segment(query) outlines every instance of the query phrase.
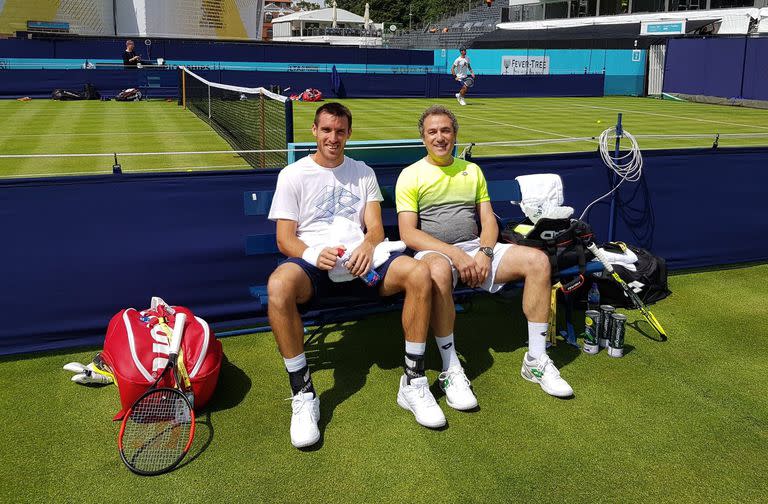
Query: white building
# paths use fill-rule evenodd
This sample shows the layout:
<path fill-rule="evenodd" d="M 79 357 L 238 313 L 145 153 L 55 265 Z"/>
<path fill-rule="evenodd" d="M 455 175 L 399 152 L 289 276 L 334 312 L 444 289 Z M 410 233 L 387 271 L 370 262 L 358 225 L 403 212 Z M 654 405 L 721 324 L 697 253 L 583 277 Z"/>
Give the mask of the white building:
<path fill-rule="evenodd" d="M 731 10 L 751 8 L 758 9 L 768 6 L 768 0 L 509 0 L 509 13 L 503 21 L 513 22 L 584 17 L 607 16 L 630 14 L 661 13 L 686 13 L 716 10 Z"/>
<path fill-rule="evenodd" d="M 380 46 L 382 42 L 382 33 L 383 25 L 368 21 L 363 17 L 348 11 L 336 8 L 326 8 L 312 11 L 299 12 L 273 19 L 272 24 L 273 42 L 284 42 L 321 43 L 335 45 Z"/>
<path fill-rule="evenodd" d="M 751 33 L 768 33 L 768 8 L 703 9 L 699 10 L 646 12 L 642 11 L 616 15 L 558 17 L 547 17 L 547 9 L 555 3 L 538 3 L 526 5 L 536 5 L 542 9 L 543 19 L 535 20 L 503 22 L 497 25 L 498 29 L 517 31 L 546 30 L 584 26 L 611 26 L 641 23 L 640 36 L 670 36 L 683 35 L 691 31 L 685 23 L 702 24 L 711 23 L 711 27 L 706 33 L 722 35 L 745 35 Z M 630 11 L 633 4 L 631 0 L 629 3 Z M 597 0 L 597 6 L 600 7 L 601 1 Z"/>

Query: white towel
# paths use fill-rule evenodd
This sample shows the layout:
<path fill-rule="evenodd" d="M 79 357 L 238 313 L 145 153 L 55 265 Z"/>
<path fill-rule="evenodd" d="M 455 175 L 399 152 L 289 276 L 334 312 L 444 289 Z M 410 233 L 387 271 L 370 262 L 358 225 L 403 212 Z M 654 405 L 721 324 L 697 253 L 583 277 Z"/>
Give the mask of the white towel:
<path fill-rule="evenodd" d="M 607 259 L 610 264 L 614 265 L 618 264 L 633 272 L 636 271 L 635 263 L 639 260 L 636 254 L 628 248 L 622 253 L 607 251 L 601 248 Z M 593 259 L 596 261 L 599 259 Z"/>
<path fill-rule="evenodd" d="M 386 239 L 374 248 L 372 269 L 376 268 L 388 260 L 390 256 L 393 252 L 403 252 L 406 248 L 404 241 L 390 241 Z M 328 273 L 330 279 L 335 282 L 345 282 L 353 280 L 355 278 L 343 264 L 344 261 L 348 260 L 355 248 L 347 248 L 343 256 L 338 259 L 335 266 Z"/>
<path fill-rule="evenodd" d="M 348 219 L 341 217 L 335 217 L 331 223 L 323 239 L 324 244 L 308 248 L 303 255 L 303 258 L 312 264 L 316 264 L 320 251 L 326 247 L 337 247 L 345 249 L 345 253 L 337 261 L 334 267 L 328 273 L 331 280 L 335 282 L 346 282 L 354 279 L 342 262 L 348 259 L 352 252 L 360 246 L 364 239 L 364 233 L 358 225 Z M 406 247 L 403 241 L 397 241 L 391 242 L 386 240 L 375 246 L 372 267 L 376 268 L 385 262 L 393 252 L 403 252 Z"/>
<path fill-rule="evenodd" d="M 531 174 L 533 175 L 517 176 L 516 180 L 520 186 L 521 192 L 520 206 L 524 213 L 534 224 L 541 218 L 569 218 L 573 213 L 573 207 L 561 206 L 564 201 L 563 185 L 560 176 L 556 174 Z"/>
<path fill-rule="evenodd" d="M 329 247 L 335 247 L 344 248 L 347 250 L 353 250 L 358 247 L 364 238 L 364 234 L 358 225 L 348 219 L 336 216 L 333 220 L 322 237 L 314 241 L 315 245 L 307 248 L 302 255 L 303 259 L 312 265 L 316 265 L 319 255 L 324 248 Z"/>

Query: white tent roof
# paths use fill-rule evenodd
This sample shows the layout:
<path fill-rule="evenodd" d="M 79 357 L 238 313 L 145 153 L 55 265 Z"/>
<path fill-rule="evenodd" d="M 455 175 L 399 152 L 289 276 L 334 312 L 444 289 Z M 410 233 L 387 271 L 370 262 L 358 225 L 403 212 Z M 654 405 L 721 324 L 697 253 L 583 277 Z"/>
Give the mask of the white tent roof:
<path fill-rule="evenodd" d="M 272 22 L 272 24 L 293 21 L 318 22 L 332 22 L 332 8 L 325 8 L 317 10 L 301 12 L 275 18 Z M 357 23 L 361 24 L 365 21 L 363 17 L 342 9 L 337 8 L 337 23 Z"/>
<path fill-rule="evenodd" d="M 636 23 L 646 21 L 666 21 L 710 19 L 742 18 L 746 21 L 746 17 L 759 18 L 759 10 L 755 8 L 737 8 L 735 9 L 719 9 L 684 11 L 617 15 L 579 18 L 539 20 L 535 21 L 513 22 L 500 23 L 495 26 L 499 29 L 508 30 L 530 30 L 549 29 L 593 25 L 609 25 L 629 23 Z M 724 31 L 721 27 L 720 34 L 733 33 Z"/>

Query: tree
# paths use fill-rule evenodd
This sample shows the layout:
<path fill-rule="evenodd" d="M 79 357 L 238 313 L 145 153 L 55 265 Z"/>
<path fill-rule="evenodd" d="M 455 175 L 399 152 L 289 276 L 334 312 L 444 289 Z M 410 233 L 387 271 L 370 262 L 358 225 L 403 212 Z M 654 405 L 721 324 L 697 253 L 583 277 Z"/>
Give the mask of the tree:
<path fill-rule="evenodd" d="M 365 3 L 369 3 L 371 19 L 376 22 L 389 24 L 393 22 L 405 27 L 409 27 L 409 20 L 414 27 L 430 21 L 434 21 L 453 14 L 459 10 L 467 8 L 467 0 L 442 0 L 438 1 L 432 0 L 337 0 L 338 7 L 363 16 Z M 330 5 L 331 0 L 326 0 L 326 4 Z"/>
<path fill-rule="evenodd" d="M 316 10 L 320 9 L 320 5 L 306 0 L 302 0 L 300 1 L 295 3 L 295 6 L 300 9 L 303 10 L 307 11 Z"/>

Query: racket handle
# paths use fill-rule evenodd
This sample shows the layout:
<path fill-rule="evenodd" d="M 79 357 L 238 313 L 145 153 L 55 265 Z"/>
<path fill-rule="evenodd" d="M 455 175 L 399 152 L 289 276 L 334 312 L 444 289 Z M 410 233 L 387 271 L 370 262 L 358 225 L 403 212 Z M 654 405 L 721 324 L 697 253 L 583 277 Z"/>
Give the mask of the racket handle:
<path fill-rule="evenodd" d="M 610 263 L 602 250 L 598 248 L 594 242 L 592 242 L 587 246 L 588 250 L 594 254 L 603 265 L 608 272 L 612 274 L 614 271 L 614 269 Z"/>
<path fill-rule="evenodd" d="M 178 356 L 186 320 L 186 315 L 183 313 L 177 313 L 175 317 L 175 322 L 172 335 L 170 346 L 170 355 L 173 359 Z"/>

